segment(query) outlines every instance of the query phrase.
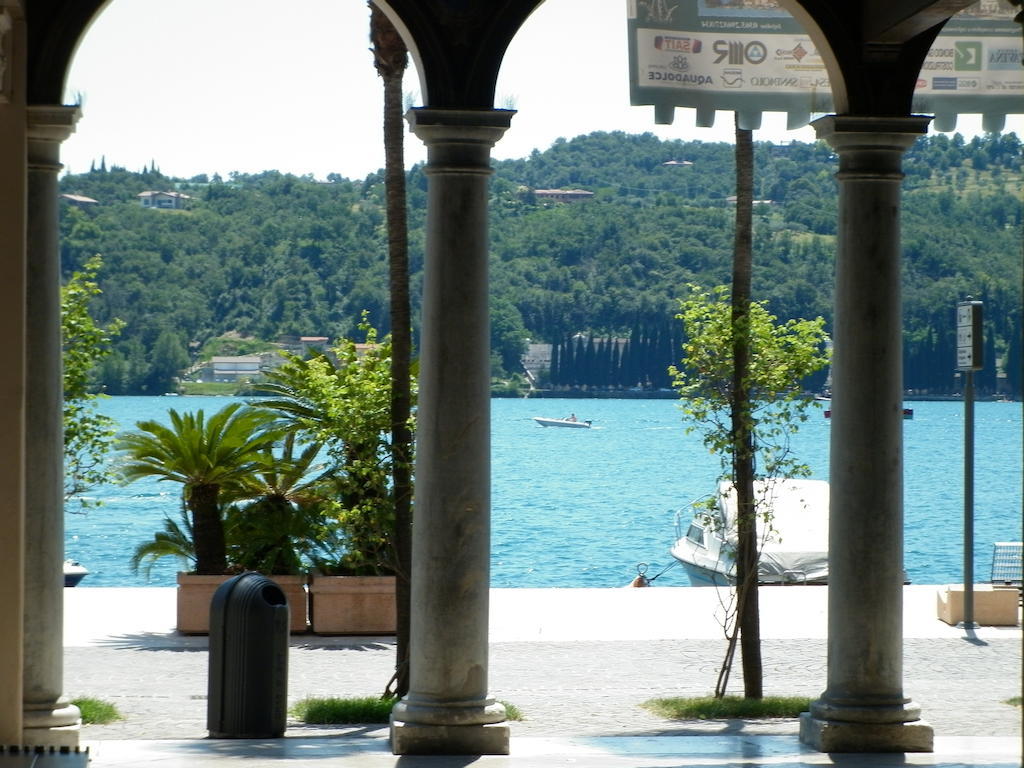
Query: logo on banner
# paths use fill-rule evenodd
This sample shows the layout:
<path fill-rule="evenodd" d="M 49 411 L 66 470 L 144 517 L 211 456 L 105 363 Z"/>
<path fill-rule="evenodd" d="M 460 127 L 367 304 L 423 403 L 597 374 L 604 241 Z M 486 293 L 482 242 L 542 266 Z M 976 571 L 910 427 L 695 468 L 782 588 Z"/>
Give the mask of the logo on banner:
<path fill-rule="evenodd" d="M 967 42 L 959 41 L 954 44 L 955 55 L 954 60 L 954 66 L 957 71 L 981 71 L 983 62 L 982 47 L 982 42 Z"/>
<path fill-rule="evenodd" d="M 988 70 L 1016 70 L 1021 67 L 1022 53 L 1020 48 L 998 48 L 989 50 L 988 57 Z"/>
<path fill-rule="evenodd" d="M 780 48 L 776 49 L 775 54 L 776 59 L 785 61 L 790 60 L 794 60 L 799 63 L 810 53 L 804 46 L 802 42 L 797 42 L 795 46 L 791 49 Z"/>
<path fill-rule="evenodd" d="M 718 64 L 724 61 L 730 65 L 741 65 L 748 63 L 756 65 L 760 64 L 766 60 L 768 53 L 767 47 L 761 41 L 752 41 L 745 44 L 741 41 L 716 40 L 713 45 L 713 49 L 717 57 L 712 63 Z"/>
<path fill-rule="evenodd" d="M 678 71 L 687 71 L 690 66 L 686 56 L 676 55 L 669 64 L 669 68 Z"/>
<path fill-rule="evenodd" d="M 700 39 L 685 37 L 678 37 L 658 35 L 654 39 L 654 47 L 658 50 L 670 52 L 693 53 L 699 53 L 702 49 L 702 43 Z"/>
<path fill-rule="evenodd" d="M 732 88 L 741 88 L 744 83 L 743 74 L 742 70 L 728 68 L 722 71 L 722 80 L 725 87 Z"/>

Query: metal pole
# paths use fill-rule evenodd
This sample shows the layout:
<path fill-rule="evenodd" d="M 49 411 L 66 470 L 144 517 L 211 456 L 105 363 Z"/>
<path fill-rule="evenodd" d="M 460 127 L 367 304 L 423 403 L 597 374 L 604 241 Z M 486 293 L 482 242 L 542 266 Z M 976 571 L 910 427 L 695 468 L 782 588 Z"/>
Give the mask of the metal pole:
<path fill-rule="evenodd" d="M 963 625 L 965 629 L 972 629 L 977 626 L 974 621 L 974 598 L 973 594 L 974 564 L 973 498 L 974 490 L 974 397 L 973 370 L 965 370 L 964 400 L 965 409 L 964 426 L 964 574 L 963 581 L 964 593 L 963 604 L 964 612 Z"/>

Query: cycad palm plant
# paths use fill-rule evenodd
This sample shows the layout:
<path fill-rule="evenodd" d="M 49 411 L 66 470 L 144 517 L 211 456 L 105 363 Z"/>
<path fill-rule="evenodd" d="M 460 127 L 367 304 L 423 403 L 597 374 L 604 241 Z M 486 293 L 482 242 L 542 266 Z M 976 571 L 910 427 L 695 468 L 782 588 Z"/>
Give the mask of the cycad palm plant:
<path fill-rule="evenodd" d="M 266 453 L 266 466 L 249 477 L 238 492 L 250 501 L 232 505 L 226 513 L 226 535 L 229 560 L 238 566 L 266 574 L 298 574 L 303 568 L 303 558 L 314 546 L 323 515 L 323 507 L 329 494 L 325 478 L 317 470 L 316 464 L 321 448 L 320 443 L 312 443 L 299 450 L 296 445 L 296 434 L 287 433 L 276 455 L 268 449 Z"/>
<path fill-rule="evenodd" d="M 228 571 L 222 506 L 225 496 L 236 492 L 247 479 L 267 466 L 267 452 L 282 434 L 271 426 L 271 418 L 266 412 L 234 403 L 206 418 L 203 411 L 180 413 L 173 409 L 169 409 L 170 427 L 152 420 L 137 422 L 138 431 L 125 434 L 118 441 L 125 460 L 121 467 L 122 476 L 129 481 L 145 477 L 154 477 L 182 484 L 183 501 L 190 518 L 197 574 L 218 575 Z"/>
<path fill-rule="evenodd" d="M 182 505 L 180 522 L 165 514 L 162 530 L 155 533 L 152 540 L 144 542 L 137 547 L 130 561 L 131 569 L 136 572 L 142 568 L 148 577 L 155 562 L 164 557 L 173 557 L 194 567 L 195 557 L 194 539 L 191 522 L 187 509 Z"/>

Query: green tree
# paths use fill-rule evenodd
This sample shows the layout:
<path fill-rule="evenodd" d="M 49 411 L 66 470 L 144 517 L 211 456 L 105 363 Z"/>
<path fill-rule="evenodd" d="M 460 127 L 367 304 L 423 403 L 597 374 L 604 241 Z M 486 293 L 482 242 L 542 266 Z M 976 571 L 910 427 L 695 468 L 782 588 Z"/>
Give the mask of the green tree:
<path fill-rule="evenodd" d="M 789 449 L 789 440 L 806 418 L 814 402 L 803 394 L 801 381 L 828 364 L 824 319 L 777 321 L 763 303 L 751 302 L 745 319 L 749 348 L 747 375 L 741 383 L 750 396 L 747 408 L 742 414 L 745 424 L 744 434 L 758 470 L 751 478 L 805 477 L 810 473 L 806 464 L 798 462 Z M 723 285 L 709 292 L 691 284 L 689 296 L 678 303 L 685 336 L 681 366 L 669 368 L 676 388 L 683 399 L 683 411 L 692 421 L 686 432 L 699 431 L 708 450 L 721 458 L 721 478 L 736 484 L 737 439 L 733 421 L 736 383 L 734 357 L 721 351 L 733 348 L 735 325 L 729 288 Z M 716 692 L 723 695 L 738 633 L 742 630 L 739 616 L 733 616 L 733 625 L 728 629 L 729 645 Z M 737 567 L 737 578 L 756 583 L 758 551 L 755 532 L 754 566 L 743 574 Z M 750 523 L 756 529 L 757 517 L 768 522 L 768 513 L 753 505 Z M 744 591 L 744 581 L 738 582 L 738 593 Z"/>
<path fill-rule="evenodd" d="M 259 402 L 259 407 L 277 414 L 287 430 L 323 444 L 331 463 L 326 472 L 334 477 L 335 491 L 328 513 L 329 527 L 338 528 L 341 550 L 328 553 L 316 563 L 322 570 L 350 575 L 390 575 L 396 573 L 396 555 L 394 549 L 395 509 L 391 486 L 393 456 L 388 445 L 391 432 L 390 388 L 391 376 L 391 346 L 388 337 L 378 343 L 376 330 L 364 322 L 360 327 L 366 335 L 365 346 L 347 338 L 334 348 L 336 362 L 326 355 L 305 359 L 290 355 L 286 363 L 269 374 L 269 381 L 257 385 L 257 389 L 270 397 Z"/>
<path fill-rule="evenodd" d="M 161 394 L 165 392 L 175 391 L 175 380 L 188 365 L 190 361 L 188 353 L 178 333 L 168 328 L 160 332 L 153 347 L 149 371 L 145 388 L 150 394 Z"/>
<path fill-rule="evenodd" d="M 268 465 L 267 452 L 282 435 L 282 431 L 271 428 L 271 418 L 265 411 L 232 403 L 206 419 L 203 410 L 179 414 L 175 409 L 169 409 L 170 427 L 153 420 L 137 422 L 137 431 L 121 435 L 119 446 L 124 458 L 120 471 L 126 482 L 150 476 L 181 484 L 183 500 L 193 541 L 197 574 L 217 575 L 227 572 L 227 554 L 224 527 L 224 503 L 238 494 L 248 480 Z"/>
<path fill-rule="evenodd" d="M 102 258 L 98 254 L 89 259 L 80 271 L 76 271 L 62 288 L 63 411 L 64 447 L 64 501 L 76 497 L 83 506 L 90 504 L 80 495 L 91 488 L 110 481 L 111 473 L 106 462 L 106 456 L 111 447 L 115 431 L 113 419 L 98 412 L 98 395 L 93 389 L 93 378 L 96 367 L 110 352 L 112 339 L 117 336 L 123 326 L 120 321 L 114 320 L 104 325 L 96 323 L 89 311 L 91 300 L 101 293 L 96 278 L 103 265 Z"/>

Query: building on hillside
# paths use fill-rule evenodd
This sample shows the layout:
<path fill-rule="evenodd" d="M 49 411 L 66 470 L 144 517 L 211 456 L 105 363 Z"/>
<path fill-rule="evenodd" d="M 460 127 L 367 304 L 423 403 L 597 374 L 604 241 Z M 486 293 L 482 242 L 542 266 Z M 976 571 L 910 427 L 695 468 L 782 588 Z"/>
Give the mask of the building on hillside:
<path fill-rule="evenodd" d="M 291 334 L 279 336 L 277 342 L 283 352 L 305 357 L 311 353 L 326 353 L 330 351 L 330 337 L 309 335 L 301 336 Z"/>
<path fill-rule="evenodd" d="M 145 191 L 140 193 L 136 196 L 142 207 L 160 209 L 171 210 L 184 209 L 188 200 L 192 197 L 184 193 L 169 191 Z"/>
<path fill-rule="evenodd" d="M 258 355 L 246 355 L 242 356 L 215 356 L 198 371 L 198 378 L 203 381 L 224 382 L 236 382 L 243 379 L 253 379 L 259 377 L 264 367 L 262 357 Z"/>
<path fill-rule="evenodd" d="M 310 350 L 314 350 L 319 353 L 327 352 L 330 339 L 325 336 L 301 336 L 299 339 L 299 345 L 301 350 L 300 354 L 306 355 Z"/>
<path fill-rule="evenodd" d="M 536 198 L 568 203 L 578 202 L 590 199 L 594 197 L 594 193 L 590 191 L 579 189 L 538 189 L 533 192 Z"/>
<path fill-rule="evenodd" d="M 68 193 L 60 194 L 60 199 L 65 202 L 76 207 L 85 208 L 98 205 L 98 201 L 92 198 L 86 196 Z"/>
<path fill-rule="evenodd" d="M 548 343 L 528 343 L 527 348 L 521 359 L 523 367 L 531 384 L 536 384 L 539 375 L 542 370 L 550 371 L 552 354 L 552 344 Z"/>
<path fill-rule="evenodd" d="M 753 205 L 773 205 L 774 201 L 770 199 L 755 199 L 751 201 Z M 730 195 L 725 198 L 727 204 L 733 206 L 737 204 L 737 195 Z"/>

